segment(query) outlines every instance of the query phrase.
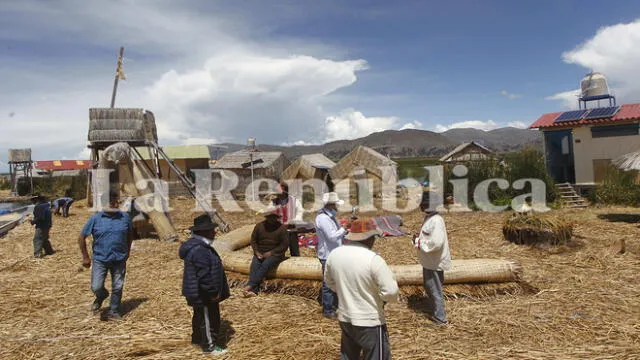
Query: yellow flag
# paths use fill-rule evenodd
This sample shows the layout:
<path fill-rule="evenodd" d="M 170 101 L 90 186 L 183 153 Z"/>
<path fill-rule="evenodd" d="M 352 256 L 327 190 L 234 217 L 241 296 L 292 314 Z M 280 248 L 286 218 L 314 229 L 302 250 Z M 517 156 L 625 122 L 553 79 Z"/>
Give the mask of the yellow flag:
<path fill-rule="evenodd" d="M 123 70 L 123 62 L 121 56 L 118 60 L 118 62 L 116 74 L 119 80 L 126 80 L 126 76 Z"/>

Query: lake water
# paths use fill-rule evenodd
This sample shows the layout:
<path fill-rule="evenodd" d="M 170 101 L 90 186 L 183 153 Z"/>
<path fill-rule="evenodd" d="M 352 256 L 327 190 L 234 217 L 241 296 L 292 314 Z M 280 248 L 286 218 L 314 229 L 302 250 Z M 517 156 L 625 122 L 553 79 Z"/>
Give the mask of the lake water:
<path fill-rule="evenodd" d="M 0 202 L 0 211 L 3 210 L 11 210 L 23 207 L 28 205 L 30 205 L 25 203 L 9 202 L 4 202 L 6 203 Z"/>

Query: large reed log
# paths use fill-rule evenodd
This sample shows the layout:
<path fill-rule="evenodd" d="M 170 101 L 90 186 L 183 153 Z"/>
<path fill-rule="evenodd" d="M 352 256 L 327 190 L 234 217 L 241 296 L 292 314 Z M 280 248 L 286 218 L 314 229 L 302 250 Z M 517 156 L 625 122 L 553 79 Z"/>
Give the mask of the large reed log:
<path fill-rule="evenodd" d="M 522 270 L 520 264 L 514 261 L 495 259 L 453 259 L 452 264 L 452 269 L 445 272 L 445 284 L 472 283 L 494 283 L 519 281 Z M 248 225 L 224 235 L 214 242 L 214 246 L 221 256 L 226 270 L 248 275 L 252 257 L 251 253 L 240 253 L 233 251 L 249 245 L 251 232 L 254 225 Z M 321 266 L 317 258 L 301 257 L 294 257 L 284 260 L 274 271 L 270 272 L 269 277 L 276 278 L 306 280 L 322 280 Z M 399 285 L 423 285 L 422 266 L 416 265 L 390 265 L 391 269 L 394 273 Z"/>

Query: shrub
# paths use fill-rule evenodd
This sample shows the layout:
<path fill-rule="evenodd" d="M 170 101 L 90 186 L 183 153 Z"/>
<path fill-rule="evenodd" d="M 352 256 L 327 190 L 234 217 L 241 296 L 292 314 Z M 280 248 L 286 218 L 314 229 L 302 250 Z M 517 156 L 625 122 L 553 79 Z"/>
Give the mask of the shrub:
<path fill-rule="evenodd" d="M 635 206 L 637 205 L 640 198 L 640 186 L 636 182 L 637 173 L 634 171 L 622 171 L 611 165 L 607 170 L 603 183 L 596 187 L 595 196 L 596 201 L 603 204 Z"/>

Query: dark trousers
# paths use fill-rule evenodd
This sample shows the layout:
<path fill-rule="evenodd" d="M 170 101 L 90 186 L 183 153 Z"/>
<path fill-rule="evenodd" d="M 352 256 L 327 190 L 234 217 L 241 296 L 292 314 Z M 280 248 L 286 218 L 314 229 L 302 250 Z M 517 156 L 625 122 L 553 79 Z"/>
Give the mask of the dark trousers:
<path fill-rule="evenodd" d="M 385 360 L 391 359 L 391 354 L 388 333 L 386 325 L 375 326 L 371 327 L 365 327 L 355 326 L 346 322 L 340 322 L 340 326 L 342 331 L 341 338 L 341 360 L 360 360 L 360 353 L 364 353 L 364 360 L 372 360 L 376 359 Z"/>
<path fill-rule="evenodd" d="M 75 200 L 71 200 L 67 202 L 62 206 L 62 216 L 64 217 L 68 217 L 69 213 L 69 210 L 71 206 L 74 201 Z"/>
<path fill-rule="evenodd" d="M 296 231 L 288 231 L 289 241 L 289 246 L 290 254 L 293 258 L 294 256 L 298 257 L 300 256 L 300 252 L 298 240 L 298 235 Z"/>
<path fill-rule="evenodd" d="M 284 256 L 275 256 L 273 255 L 265 259 L 258 259 L 254 254 L 250 267 L 249 280 L 246 285 L 251 287 L 253 292 L 258 293 L 260 285 L 267 275 L 269 271 L 277 267 L 280 262 L 284 260 Z"/>
<path fill-rule="evenodd" d="M 427 298 L 429 310 L 429 314 L 432 320 L 438 323 L 447 323 L 443 292 L 444 276 L 444 271 L 430 270 L 423 267 L 423 277 L 424 285 L 428 298 Z"/>
<path fill-rule="evenodd" d="M 204 349 L 216 345 L 220 331 L 220 322 L 221 324 L 219 304 L 220 303 L 215 302 L 204 305 L 193 307 L 192 328 L 192 343 L 200 345 Z"/>
<path fill-rule="evenodd" d="M 327 314 L 336 313 L 338 306 L 338 299 L 337 294 L 330 289 L 323 280 L 321 290 L 321 297 L 323 309 L 323 314 Z M 320 259 L 319 260 L 322 266 L 322 272 L 324 276 L 326 265 L 326 260 Z"/>
<path fill-rule="evenodd" d="M 34 254 L 35 257 L 42 257 L 42 252 L 44 249 L 44 253 L 48 255 L 53 254 L 54 251 L 50 242 L 49 237 L 49 232 L 50 228 L 36 228 L 33 240 Z"/>

